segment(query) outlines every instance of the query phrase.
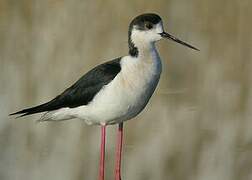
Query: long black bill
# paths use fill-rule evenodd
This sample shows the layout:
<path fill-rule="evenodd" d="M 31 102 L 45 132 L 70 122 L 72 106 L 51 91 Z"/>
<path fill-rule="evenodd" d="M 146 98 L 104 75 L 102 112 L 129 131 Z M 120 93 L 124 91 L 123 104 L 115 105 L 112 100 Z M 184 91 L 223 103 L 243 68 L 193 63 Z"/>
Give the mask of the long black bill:
<path fill-rule="evenodd" d="M 201 51 L 195 47 L 194 47 L 191 45 L 187 43 L 180 40 L 172 35 L 165 32 L 163 32 L 159 34 L 164 38 L 166 38 L 174 41 L 188 47 L 198 51 Z"/>

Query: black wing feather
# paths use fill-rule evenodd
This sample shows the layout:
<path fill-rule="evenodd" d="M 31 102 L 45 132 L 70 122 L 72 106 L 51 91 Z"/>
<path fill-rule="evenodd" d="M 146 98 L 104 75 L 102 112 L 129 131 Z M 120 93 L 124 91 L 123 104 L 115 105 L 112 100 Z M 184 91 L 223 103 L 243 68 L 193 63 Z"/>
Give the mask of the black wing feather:
<path fill-rule="evenodd" d="M 11 115 L 23 114 L 20 117 L 32 114 L 48 111 L 56 110 L 64 107 L 68 107 L 72 108 L 77 107 L 82 105 L 86 105 L 90 102 L 103 86 L 107 84 L 114 79 L 116 75 L 120 72 L 121 68 L 120 63 L 121 57 L 97 66 L 88 72 L 84 75 L 75 83 L 61 94 L 56 97 L 50 101 L 46 103 L 30 108 L 24 109 L 20 111 L 10 114 Z"/>

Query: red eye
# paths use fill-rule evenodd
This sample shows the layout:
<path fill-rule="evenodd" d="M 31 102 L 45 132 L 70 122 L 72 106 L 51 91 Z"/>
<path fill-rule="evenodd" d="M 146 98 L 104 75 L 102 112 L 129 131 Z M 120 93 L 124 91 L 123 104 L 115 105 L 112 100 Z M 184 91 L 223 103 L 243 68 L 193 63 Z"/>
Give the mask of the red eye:
<path fill-rule="evenodd" d="M 150 23 L 149 22 L 145 23 L 145 28 L 148 29 L 152 29 L 153 27 L 154 26 Z"/>

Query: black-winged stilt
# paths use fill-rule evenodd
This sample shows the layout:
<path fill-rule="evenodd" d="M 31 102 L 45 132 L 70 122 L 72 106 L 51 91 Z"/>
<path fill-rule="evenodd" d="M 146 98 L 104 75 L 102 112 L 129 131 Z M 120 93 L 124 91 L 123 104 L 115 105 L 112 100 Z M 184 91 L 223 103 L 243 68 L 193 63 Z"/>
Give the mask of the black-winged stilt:
<path fill-rule="evenodd" d="M 39 121 L 55 121 L 66 120 L 76 118 L 84 120 L 88 124 L 101 125 L 101 143 L 100 166 L 100 172 L 99 179 L 104 180 L 105 145 L 106 125 L 119 124 L 116 155 L 115 180 L 121 180 L 121 170 L 120 172 L 123 134 L 123 122 L 133 118 L 143 110 L 153 93 L 158 83 L 161 74 L 162 66 L 160 58 L 154 43 L 164 38 L 169 39 L 198 51 L 198 49 L 188 44 L 165 32 L 161 18 L 156 14 L 149 13 L 136 16 L 129 25 L 128 37 L 129 55 L 120 57 L 97 66 L 85 74 L 75 83 L 61 94 L 57 96 L 49 102 L 30 108 L 25 109 L 9 115 L 15 115 L 20 114 L 20 117 L 43 112 L 44 113 Z"/>

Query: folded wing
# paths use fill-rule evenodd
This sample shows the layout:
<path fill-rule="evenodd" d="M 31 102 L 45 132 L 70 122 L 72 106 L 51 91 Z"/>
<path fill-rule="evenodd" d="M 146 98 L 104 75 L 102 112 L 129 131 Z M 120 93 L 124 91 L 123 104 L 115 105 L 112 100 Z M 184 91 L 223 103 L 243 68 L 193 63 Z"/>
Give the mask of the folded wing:
<path fill-rule="evenodd" d="M 84 75 L 75 83 L 61 94 L 56 97 L 50 101 L 46 103 L 33 107 L 29 108 L 10 114 L 11 115 L 16 115 L 20 114 L 20 117 L 32 114 L 43 112 L 51 111 L 66 107 L 72 108 L 77 107 L 83 105 L 87 105 L 101 89 L 105 85 L 112 81 L 121 70 L 120 62 L 121 58 L 118 58 L 113 60 L 97 66 L 88 72 Z"/>

